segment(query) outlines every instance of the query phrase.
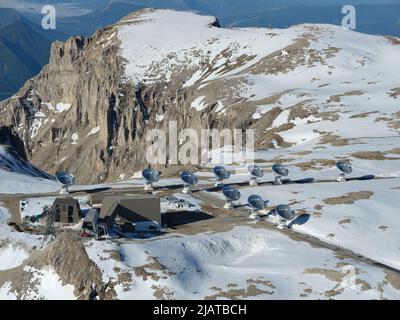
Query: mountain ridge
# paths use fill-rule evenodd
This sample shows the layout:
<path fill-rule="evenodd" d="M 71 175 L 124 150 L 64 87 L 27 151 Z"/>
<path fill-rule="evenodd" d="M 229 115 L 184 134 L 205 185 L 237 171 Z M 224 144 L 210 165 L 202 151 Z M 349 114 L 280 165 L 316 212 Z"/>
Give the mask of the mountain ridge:
<path fill-rule="evenodd" d="M 13 13 L 12 18 L 3 21 L 0 31 L 0 100 L 9 96 L 17 91 L 23 84 L 26 80 L 40 72 L 43 65 L 47 62 L 49 57 L 50 41 L 41 34 L 35 31 L 32 27 L 31 23 L 18 14 L 13 10 L 5 10 L 3 11 Z M 0 8 L 0 13 L 4 10 Z"/>
<path fill-rule="evenodd" d="M 69 169 L 84 183 L 111 181 L 130 176 L 147 165 L 144 151 L 149 145 L 145 138 L 149 131 L 155 128 L 168 131 L 168 121 L 177 121 L 178 127 L 199 130 L 203 128 L 232 128 L 256 130 L 256 149 L 289 148 L 306 142 L 316 144 L 345 143 L 359 136 L 368 136 L 369 126 L 373 126 L 377 134 L 392 136 L 397 134 L 399 117 L 396 113 L 396 89 L 399 85 L 389 76 L 396 73 L 396 67 L 389 67 L 400 48 L 393 39 L 356 33 L 336 26 L 304 24 L 287 29 L 232 29 L 216 28 L 216 18 L 169 10 L 146 9 L 126 16 L 117 23 L 98 31 L 91 37 L 73 37 L 64 43 L 58 42 L 53 43 L 50 63 L 32 81 L 28 81 L 14 97 L 2 103 L 0 124 L 12 129 L 23 143 L 28 159 L 35 165 L 51 173 L 61 169 Z M 385 110 L 377 110 L 375 103 L 385 103 Z M 357 132 L 349 130 L 356 122 L 358 127 Z"/>

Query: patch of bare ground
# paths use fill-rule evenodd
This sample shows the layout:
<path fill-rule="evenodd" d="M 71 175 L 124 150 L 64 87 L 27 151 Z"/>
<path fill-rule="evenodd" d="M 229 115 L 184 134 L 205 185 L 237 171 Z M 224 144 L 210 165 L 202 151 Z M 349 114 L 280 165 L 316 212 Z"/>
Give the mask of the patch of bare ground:
<path fill-rule="evenodd" d="M 312 159 L 312 160 L 295 164 L 294 165 L 299 168 L 303 171 L 314 170 L 321 170 L 326 167 L 328 167 L 335 166 L 336 162 L 336 161 L 328 159 Z"/>
<path fill-rule="evenodd" d="M 400 97 L 400 87 L 397 87 L 390 90 L 392 91 L 388 93 L 390 97 L 394 98 L 395 100 L 399 95 Z"/>
<path fill-rule="evenodd" d="M 266 163 L 266 160 L 264 159 L 255 159 L 254 162 L 255 163 L 261 164 L 262 163 Z"/>
<path fill-rule="evenodd" d="M 305 104 L 306 100 L 295 105 L 290 108 L 290 112 L 288 118 L 289 121 L 295 120 L 297 118 L 304 119 L 309 117 L 313 115 L 317 110 L 314 108 L 309 108 L 305 107 Z"/>
<path fill-rule="evenodd" d="M 306 201 L 302 200 L 304 201 L 300 201 L 296 199 L 291 199 L 288 201 L 288 205 L 292 206 L 304 203 Z"/>
<path fill-rule="evenodd" d="M 349 140 L 341 137 L 337 135 L 333 135 L 332 133 L 326 133 L 328 134 L 324 134 L 319 140 L 318 145 L 321 145 L 328 144 L 332 146 L 342 146 L 349 145 Z"/>
<path fill-rule="evenodd" d="M 271 281 L 267 280 L 263 280 L 259 278 L 257 279 L 248 279 L 246 282 L 249 284 L 260 284 L 268 287 L 272 289 L 275 289 L 276 287 Z"/>
<path fill-rule="evenodd" d="M 389 117 L 382 118 L 384 121 L 388 122 L 388 127 L 395 129 L 400 129 L 400 110 L 399 112 L 393 113 L 390 115 L 393 117 L 389 118 Z"/>
<path fill-rule="evenodd" d="M 355 282 L 356 285 L 361 285 L 361 291 L 367 291 L 372 289 L 371 285 L 367 282 L 361 279 L 356 279 Z"/>
<path fill-rule="evenodd" d="M 400 154 L 400 148 L 396 148 L 386 151 L 385 150 L 385 154 Z"/>
<path fill-rule="evenodd" d="M 309 295 L 313 293 L 313 289 L 309 288 L 305 288 L 304 290 L 303 288 L 303 292 L 299 295 L 299 297 L 304 298 L 309 297 Z"/>
<path fill-rule="evenodd" d="M 125 272 L 119 273 L 117 270 L 118 276 L 118 283 L 122 285 L 124 293 L 125 292 L 129 292 L 130 290 L 130 285 L 131 287 L 133 277 L 131 273 L 127 272 Z"/>
<path fill-rule="evenodd" d="M 349 117 L 350 119 L 359 118 L 365 118 L 369 116 L 370 115 L 375 114 L 380 112 L 378 111 L 373 111 L 371 112 L 365 112 L 358 114 L 353 115 Z"/>
<path fill-rule="evenodd" d="M 320 211 L 313 211 L 313 217 L 317 217 L 318 218 L 322 216 L 322 212 Z"/>
<path fill-rule="evenodd" d="M 292 44 L 280 50 L 276 51 L 260 60 L 260 61 L 249 68 L 243 71 L 243 73 L 264 74 L 271 74 L 286 73 L 295 69 L 299 65 L 303 65 L 307 63 L 306 58 L 305 52 L 309 47 L 309 41 L 305 38 L 299 38 Z"/>
<path fill-rule="evenodd" d="M 392 118 L 386 117 L 378 117 L 376 118 L 375 118 L 374 122 L 385 121 L 385 122 L 389 122 L 393 120 Z"/>
<path fill-rule="evenodd" d="M 380 151 L 362 151 L 349 154 L 353 157 L 358 159 L 369 160 L 399 160 L 399 158 L 395 157 L 387 157 L 386 154 L 394 154 L 398 153 L 397 148 L 392 150 L 382 152 Z"/>
<path fill-rule="evenodd" d="M 145 282 L 149 278 L 154 281 L 159 281 L 161 277 L 159 274 L 166 276 L 170 276 L 175 274 L 174 273 L 168 270 L 168 268 L 159 262 L 157 258 L 150 256 L 147 259 L 148 263 L 142 266 L 138 267 L 134 267 L 133 269 L 135 273 L 136 277 L 141 277 Z"/>
<path fill-rule="evenodd" d="M 331 103 L 336 102 L 338 103 L 341 102 L 341 98 L 347 96 L 359 96 L 364 94 L 365 93 L 359 90 L 352 90 L 354 91 L 344 92 L 346 93 L 331 96 L 327 101 L 327 103 Z"/>
<path fill-rule="evenodd" d="M 305 104 L 309 101 L 303 101 L 290 107 L 290 111 L 287 123 L 283 124 L 278 127 L 270 128 L 273 122 L 283 110 L 277 106 L 266 113 L 257 121 L 253 127 L 257 130 L 255 131 L 263 134 L 257 135 L 256 144 L 256 148 L 273 148 L 277 145 L 284 148 L 289 147 L 294 144 L 285 141 L 278 133 L 292 129 L 295 125 L 290 121 L 292 121 L 298 118 L 305 119 L 311 116 L 315 117 L 318 120 L 308 120 L 308 124 L 323 120 L 328 121 L 335 121 L 339 119 L 339 116 L 337 112 L 331 111 L 320 112 L 317 108 L 309 107 L 305 107 Z M 338 145 L 344 145 L 347 141 L 335 137 L 328 141 L 335 145 L 334 139 Z M 269 128 L 271 129 L 264 129 Z"/>
<path fill-rule="evenodd" d="M 219 298 L 226 298 L 232 300 L 234 300 L 246 298 L 258 296 L 263 294 L 267 294 L 271 295 L 275 292 L 273 291 L 263 290 L 258 288 L 255 284 L 248 284 L 246 288 L 244 289 L 230 289 L 226 291 L 221 290 L 217 293 L 213 295 L 207 296 L 203 299 L 208 300 L 215 300 Z"/>
<path fill-rule="evenodd" d="M 393 45 L 400 45 L 400 39 L 398 37 L 392 36 L 385 36 L 386 39 L 390 41 Z"/>
<path fill-rule="evenodd" d="M 307 155 L 312 153 L 312 151 L 302 151 L 298 152 L 292 154 L 295 155 L 302 156 Z"/>
<path fill-rule="evenodd" d="M 342 293 L 345 289 L 340 285 L 344 278 L 349 275 L 350 270 L 345 271 L 333 270 L 321 268 L 312 268 L 304 270 L 304 273 L 309 274 L 317 274 L 321 275 L 330 280 L 337 283 L 333 288 L 325 292 L 324 295 L 327 297 L 333 297 L 337 295 Z M 366 291 L 372 288 L 370 284 L 363 280 L 357 278 L 354 283 L 357 285 L 361 285 L 360 291 Z M 359 270 L 356 268 L 356 274 L 359 274 Z"/>
<path fill-rule="evenodd" d="M 0 202 L 4 208 L 5 207 L 7 209 L 11 217 L 10 221 L 17 223 L 22 223 L 21 219 L 20 206 L 19 199 L 18 197 L 12 198 L 7 198 L 0 198 Z"/>
<path fill-rule="evenodd" d="M 346 218 L 338 222 L 339 225 L 347 224 L 351 223 L 351 219 L 350 218 Z"/>
<path fill-rule="evenodd" d="M 323 202 L 328 205 L 352 204 L 357 201 L 362 200 L 366 200 L 370 198 L 374 193 L 370 191 L 361 191 L 357 192 L 351 192 L 346 194 L 342 196 L 324 199 Z"/>
<path fill-rule="evenodd" d="M 400 120 L 393 120 L 395 121 L 390 121 L 388 125 L 391 128 L 396 129 L 400 129 Z"/>
<path fill-rule="evenodd" d="M 400 275 L 398 272 L 390 271 L 386 270 L 385 272 L 386 274 L 385 279 L 391 286 L 397 290 L 400 290 Z"/>
<path fill-rule="evenodd" d="M 152 289 L 154 290 L 153 295 L 157 300 L 169 300 L 173 299 L 174 295 L 173 291 L 168 287 L 167 286 L 161 287 L 163 286 L 152 285 Z"/>
<path fill-rule="evenodd" d="M 290 108 L 290 112 L 287 120 L 295 120 L 296 118 L 305 119 L 311 116 L 315 118 L 320 120 L 312 120 L 314 121 L 309 120 L 308 123 L 313 123 L 317 122 L 321 120 L 327 121 L 337 121 L 340 117 L 339 113 L 335 111 L 322 111 L 316 107 L 306 106 L 306 104 L 313 100 L 307 100 L 299 103 L 295 105 Z"/>
<path fill-rule="evenodd" d="M 102 274 L 96 264 L 91 260 L 87 254 L 83 243 L 74 232 L 65 231 L 57 235 L 57 238 L 42 250 L 33 251 L 30 257 L 19 267 L 0 272 L 0 286 L 8 282 L 12 283 L 10 292 L 14 293 L 18 299 L 24 299 L 27 291 L 34 290 L 37 284 L 32 282 L 32 273 L 24 270 L 25 267 L 32 267 L 39 270 L 49 268 L 53 268 L 60 278 L 63 285 L 70 284 L 74 286 L 74 295 L 79 299 L 88 299 L 94 285 L 98 294 L 99 299 L 115 299 L 116 293 L 111 283 L 104 284 L 102 281 Z"/>
<path fill-rule="evenodd" d="M 337 282 L 341 282 L 345 276 L 346 274 L 338 270 L 334 270 L 321 268 L 309 268 L 303 271 L 304 274 L 317 274 L 322 275 L 326 278 L 332 281 Z"/>
<path fill-rule="evenodd" d="M 274 157 L 275 158 L 269 160 L 269 163 L 286 163 L 291 161 L 294 159 L 287 158 L 283 158 L 283 156 L 278 156 Z M 263 167 L 264 171 L 268 171 L 269 168 L 270 172 L 272 172 L 272 171 L 271 167 L 266 167 L 268 168 L 264 168 Z"/>
<path fill-rule="evenodd" d="M 256 142 L 255 140 L 256 147 L 260 149 L 265 148 L 275 148 L 274 142 L 280 147 L 288 147 L 292 145 L 292 144 L 285 141 L 279 134 L 279 132 L 286 131 L 291 129 L 295 126 L 292 123 L 288 122 L 278 127 L 272 127 L 274 120 L 281 114 L 283 110 L 279 107 L 275 107 L 270 110 L 262 115 L 250 128 L 255 129 L 256 133 Z M 260 103 L 259 101 L 256 103 Z"/>

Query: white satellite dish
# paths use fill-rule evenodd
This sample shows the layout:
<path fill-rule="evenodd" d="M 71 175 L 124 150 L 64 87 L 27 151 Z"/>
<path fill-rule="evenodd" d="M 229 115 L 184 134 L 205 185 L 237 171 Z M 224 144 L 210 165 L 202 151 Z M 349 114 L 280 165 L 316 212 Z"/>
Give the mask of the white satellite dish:
<path fill-rule="evenodd" d="M 260 216 L 260 211 L 265 209 L 267 206 L 269 201 L 258 195 L 250 195 L 248 198 L 248 205 L 250 206 L 251 210 L 251 217 Z"/>
<path fill-rule="evenodd" d="M 215 183 L 215 187 L 219 187 L 223 185 L 223 180 L 229 179 L 230 177 L 230 173 L 225 167 L 221 166 L 215 166 L 213 170 L 216 177 L 217 177 L 217 181 Z"/>
<path fill-rule="evenodd" d="M 256 165 L 252 165 L 248 166 L 248 171 L 250 174 L 250 180 L 249 184 L 250 186 L 254 186 L 257 185 L 257 178 L 260 178 L 264 176 L 264 172 L 262 168 L 260 166 Z"/>
<path fill-rule="evenodd" d="M 228 185 L 229 186 L 225 186 L 222 190 L 222 192 L 226 198 L 226 200 L 224 206 L 225 209 L 231 209 L 233 205 L 233 201 L 236 201 L 240 199 L 241 195 L 240 191 L 233 187 Z"/>
<path fill-rule="evenodd" d="M 184 187 L 182 191 L 185 194 L 191 193 L 191 186 L 196 185 L 198 182 L 198 178 L 194 174 L 189 171 L 184 171 L 180 173 L 181 180 L 184 182 Z"/>
<path fill-rule="evenodd" d="M 68 188 L 73 185 L 75 184 L 75 178 L 73 175 L 66 171 L 61 172 L 57 173 L 56 178 L 57 182 L 59 182 L 62 186 L 60 192 L 60 194 L 68 194 L 69 192 Z"/>
<path fill-rule="evenodd" d="M 287 227 L 287 223 L 289 220 L 289 222 L 296 218 L 296 216 L 295 212 L 291 209 L 289 205 L 281 204 L 277 206 L 274 211 L 275 211 L 276 215 L 280 218 L 280 222 L 279 223 L 278 228 L 282 229 L 286 227 Z"/>
<path fill-rule="evenodd" d="M 274 184 L 279 185 L 283 184 L 282 183 L 282 177 L 284 177 L 288 176 L 289 172 L 289 171 L 284 165 L 280 164 L 274 164 L 272 167 L 272 169 L 275 174 Z"/>
<path fill-rule="evenodd" d="M 341 173 L 337 179 L 338 182 L 345 182 L 346 180 L 345 174 L 351 174 L 352 172 L 352 167 L 350 163 L 345 161 L 340 161 L 336 163 L 336 167 L 341 171 Z"/>
<path fill-rule="evenodd" d="M 153 169 L 147 168 L 142 171 L 142 175 L 146 182 L 144 189 L 146 191 L 152 191 L 153 189 L 153 184 L 154 182 L 158 182 L 160 178 L 160 172 L 157 172 L 159 171 Z"/>

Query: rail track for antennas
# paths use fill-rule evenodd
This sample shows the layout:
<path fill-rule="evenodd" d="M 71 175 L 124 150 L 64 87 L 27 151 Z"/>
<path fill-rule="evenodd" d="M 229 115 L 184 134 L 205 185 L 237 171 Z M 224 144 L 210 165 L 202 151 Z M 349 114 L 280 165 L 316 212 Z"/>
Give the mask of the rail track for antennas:
<path fill-rule="evenodd" d="M 394 272 L 400 273 L 400 270 L 362 255 L 340 246 L 337 246 L 308 234 L 298 232 L 291 229 L 282 229 L 276 228 L 276 224 L 270 221 L 265 220 L 258 220 L 270 229 L 284 234 L 298 241 L 303 241 L 316 246 L 325 248 L 339 253 L 346 257 L 350 258 Z M 101 187 L 89 190 L 72 190 L 68 196 L 79 196 L 99 193 L 116 194 L 139 193 L 146 194 L 142 185 L 136 185 L 125 188 L 123 187 Z M 223 209 L 224 201 L 216 197 L 212 192 L 217 192 L 221 190 L 219 187 L 215 187 L 213 181 L 208 184 L 198 185 L 192 191 L 191 196 L 197 199 L 218 205 Z M 353 181 L 366 181 L 361 177 L 355 178 L 347 178 L 345 182 L 339 182 L 333 179 L 317 179 L 310 182 L 304 182 L 305 179 L 297 180 L 284 180 L 282 185 L 293 184 L 304 184 L 333 183 L 340 184 Z M 217 217 L 225 221 L 235 220 L 236 221 L 245 221 L 250 220 L 249 216 L 250 210 L 245 210 L 245 205 L 239 205 L 227 210 L 239 214 L 232 216 Z M 53 196 L 59 196 L 59 192 L 52 193 L 30 194 L 0 194 L 0 198 L 35 198 Z M 169 192 L 183 188 L 183 184 L 172 184 L 174 185 L 155 186 L 153 192 L 161 191 L 159 196 L 164 196 L 162 190 L 167 196 Z M 223 184 L 235 186 L 240 189 L 246 187 L 250 188 L 248 179 L 247 181 L 232 183 L 227 183 Z M 275 185 L 273 180 L 267 181 L 257 181 L 257 187 L 270 185 L 278 188 L 281 185 Z M 393 179 L 399 179 L 400 177 L 378 177 L 372 176 L 367 181 Z"/>
<path fill-rule="evenodd" d="M 351 250 L 344 247 L 338 246 L 308 234 L 298 232 L 292 229 L 281 229 L 277 228 L 275 223 L 264 219 L 256 221 L 264 224 L 269 227 L 268 229 L 280 232 L 295 240 L 306 242 L 312 245 L 328 249 L 335 252 L 339 253 L 343 256 L 385 269 L 391 271 L 395 272 L 400 274 L 400 269 L 398 269 L 383 263 L 370 258 L 362 254 L 356 253 Z M 232 216 L 220 218 L 221 219 L 233 219 L 246 221 L 251 219 L 249 218 L 250 210 L 245 210 L 246 205 L 239 205 L 228 210 L 239 214 L 236 216 Z M 216 197 L 210 193 L 199 192 L 192 195 L 198 200 L 215 203 L 216 204 L 223 208 L 224 201 Z"/>
<path fill-rule="evenodd" d="M 111 194 L 131 192 L 145 193 L 142 185 L 134 185 L 127 187 L 120 187 L 116 188 L 112 186 L 106 188 L 102 188 L 82 190 L 71 190 L 69 196 L 88 195 L 98 193 L 109 193 Z M 269 185 L 276 187 L 287 185 L 304 184 L 333 183 L 338 184 L 337 180 L 333 179 L 315 179 L 312 181 L 306 181 L 312 178 L 304 178 L 306 179 L 288 180 L 283 179 L 283 185 L 275 185 L 273 180 L 263 181 L 258 181 L 257 187 Z M 60 195 L 58 192 L 50 192 L 48 193 L 18 194 L 0 194 L 0 198 L 15 198 L 16 196 L 34 198 Z M 377 177 L 375 176 L 368 179 L 362 179 L 362 177 L 347 178 L 345 182 L 340 182 L 339 184 L 349 182 L 360 181 L 388 180 L 391 179 L 400 179 L 400 177 Z M 192 189 L 192 193 L 203 191 L 207 191 L 211 192 L 221 190 L 213 185 L 215 184 L 211 182 L 208 184 L 198 185 Z M 154 186 L 154 191 L 173 190 L 178 190 L 183 187 L 183 184 L 172 184 L 168 185 Z M 223 184 L 228 185 L 235 186 L 239 188 L 249 187 L 249 181 L 245 181 L 228 183 Z"/>

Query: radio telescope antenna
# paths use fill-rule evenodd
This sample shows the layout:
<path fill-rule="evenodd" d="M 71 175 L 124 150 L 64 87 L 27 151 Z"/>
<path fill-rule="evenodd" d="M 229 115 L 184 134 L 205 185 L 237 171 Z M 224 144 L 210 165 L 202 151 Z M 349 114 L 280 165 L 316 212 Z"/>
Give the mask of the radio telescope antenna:
<path fill-rule="evenodd" d="M 248 203 L 251 208 L 252 212 L 251 211 L 251 216 L 259 216 L 259 211 L 264 210 L 267 206 L 269 202 L 268 200 L 262 199 L 264 198 L 258 195 L 250 195 L 248 198 Z"/>
<path fill-rule="evenodd" d="M 153 169 L 147 168 L 142 171 L 142 175 L 146 181 L 144 188 L 145 191 L 152 191 L 153 189 L 153 183 L 158 182 L 160 178 L 160 172 L 157 172 L 159 171 Z"/>
<path fill-rule="evenodd" d="M 250 165 L 248 168 L 248 170 L 251 176 L 250 175 L 250 180 L 249 184 L 250 186 L 254 186 L 257 185 L 257 178 L 260 178 L 264 176 L 264 172 L 262 168 L 256 165 Z"/>
<path fill-rule="evenodd" d="M 296 216 L 294 211 L 291 209 L 289 205 L 288 205 L 280 204 L 282 205 L 278 205 L 275 209 L 275 213 L 280 217 L 280 222 L 278 226 L 278 228 L 282 229 L 286 227 L 287 225 L 287 221 L 291 221 L 291 220 L 295 219 Z"/>
<path fill-rule="evenodd" d="M 57 182 L 61 184 L 62 186 L 60 192 L 60 194 L 68 194 L 69 192 L 68 188 L 73 185 L 75 184 L 75 178 L 73 175 L 66 171 L 61 172 L 57 173 L 56 178 Z"/>
<path fill-rule="evenodd" d="M 180 173 L 180 177 L 181 179 L 184 183 L 184 187 L 182 191 L 185 194 L 191 193 L 191 186 L 192 186 L 198 183 L 198 178 L 192 173 L 188 171 L 183 171 Z"/>
<path fill-rule="evenodd" d="M 341 171 L 341 173 L 337 179 L 338 182 L 345 182 L 346 180 L 345 174 L 351 174 L 352 172 L 352 167 L 350 163 L 345 161 L 340 161 L 336 163 L 336 167 Z"/>
<path fill-rule="evenodd" d="M 235 188 L 231 186 L 225 186 L 222 190 L 222 192 L 226 198 L 226 200 L 224 206 L 225 209 L 231 209 L 233 205 L 233 201 L 236 201 L 240 199 L 241 195 L 240 191 Z"/>
<path fill-rule="evenodd" d="M 223 186 L 223 180 L 229 179 L 230 177 L 230 173 L 225 167 L 221 166 L 215 166 L 213 170 L 216 177 L 217 177 L 217 181 L 215 183 L 215 187 L 220 187 L 222 184 Z"/>
<path fill-rule="evenodd" d="M 289 172 L 289 171 L 284 165 L 280 164 L 274 164 L 272 167 L 273 172 L 275 173 L 275 177 L 274 184 L 279 185 L 283 184 L 282 183 L 282 177 L 284 177 L 288 176 Z"/>

